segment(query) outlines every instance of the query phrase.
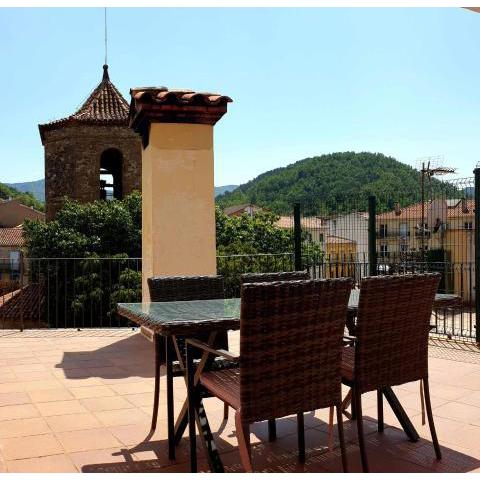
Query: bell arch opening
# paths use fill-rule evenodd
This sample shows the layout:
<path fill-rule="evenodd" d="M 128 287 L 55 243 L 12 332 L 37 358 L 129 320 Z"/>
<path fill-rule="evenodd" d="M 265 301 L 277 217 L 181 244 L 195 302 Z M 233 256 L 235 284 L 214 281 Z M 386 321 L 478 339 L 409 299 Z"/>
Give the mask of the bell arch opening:
<path fill-rule="evenodd" d="M 110 148 L 101 153 L 100 164 L 100 191 L 99 198 L 103 200 L 123 199 L 123 155 L 117 148 Z"/>

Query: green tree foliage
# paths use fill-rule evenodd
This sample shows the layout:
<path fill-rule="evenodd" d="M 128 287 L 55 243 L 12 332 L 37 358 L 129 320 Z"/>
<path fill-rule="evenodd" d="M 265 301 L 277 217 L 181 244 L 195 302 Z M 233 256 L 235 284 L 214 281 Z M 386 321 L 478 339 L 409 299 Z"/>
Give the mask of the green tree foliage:
<path fill-rule="evenodd" d="M 225 215 L 222 209 L 216 206 L 216 230 L 217 252 L 220 255 L 249 254 L 281 254 L 292 251 L 293 239 L 293 234 L 292 230 L 279 228 L 275 224 L 279 217 L 273 213 L 267 212 L 260 212 L 250 216 L 246 214 L 239 216 L 235 216 L 229 217 Z"/>
<path fill-rule="evenodd" d="M 28 192 L 24 193 L 17 190 L 2 183 L 0 183 L 0 198 L 5 200 L 10 198 L 18 200 L 22 204 L 33 208 L 38 211 L 44 211 L 44 203 L 38 200 L 34 197 L 32 193 Z"/>
<path fill-rule="evenodd" d="M 245 203 L 251 203 L 270 209 L 275 213 L 284 214 L 290 213 L 293 202 L 300 202 L 304 207 L 305 215 L 325 215 L 333 213 L 344 213 L 367 210 L 368 195 L 376 195 L 378 212 L 393 209 L 396 201 L 403 207 L 421 201 L 420 186 L 420 173 L 413 168 L 383 154 L 365 152 L 361 153 L 343 152 L 308 158 L 301 160 L 286 167 L 272 170 L 264 173 L 253 180 L 240 186 L 235 190 L 217 197 L 216 202 L 223 207 Z M 459 196 L 454 186 L 433 179 L 431 185 L 427 184 L 427 195 L 436 194 Z"/>
<path fill-rule="evenodd" d="M 24 236 L 26 244 L 27 256 L 31 258 L 81 258 L 90 256 L 95 254 L 101 257 L 108 257 L 118 254 L 125 254 L 130 257 L 141 257 L 141 194 L 135 191 L 123 200 L 103 201 L 81 204 L 75 201 L 67 200 L 64 206 L 58 213 L 54 221 L 46 223 L 34 220 L 26 220 L 24 224 Z"/>

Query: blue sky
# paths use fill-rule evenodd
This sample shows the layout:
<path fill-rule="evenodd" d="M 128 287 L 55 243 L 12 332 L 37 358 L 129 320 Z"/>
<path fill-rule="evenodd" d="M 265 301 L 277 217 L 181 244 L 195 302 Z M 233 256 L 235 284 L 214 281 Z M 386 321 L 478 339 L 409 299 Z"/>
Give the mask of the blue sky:
<path fill-rule="evenodd" d="M 216 185 L 242 183 L 267 170 L 285 165 L 306 157 L 336 151 L 374 151 L 391 155 L 403 162 L 415 165 L 419 157 L 444 154 L 446 165 L 457 167 L 460 175 L 469 176 L 480 156 L 480 15 L 458 8 L 430 9 L 331 9 L 192 9 L 120 9 L 110 8 L 108 12 L 109 28 L 109 61 L 111 79 L 128 99 L 129 87 L 160 85 L 218 92 L 230 95 L 234 100 L 227 115 L 216 125 Z M 43 153 L 37 125 L 73 113 L 101 79 L 103 59 L 103 9 L 4 9 L 0 9 L 0 46 L 2 107 L 0 111 L 0 182 L 35 180 L 43 177 Z"/>

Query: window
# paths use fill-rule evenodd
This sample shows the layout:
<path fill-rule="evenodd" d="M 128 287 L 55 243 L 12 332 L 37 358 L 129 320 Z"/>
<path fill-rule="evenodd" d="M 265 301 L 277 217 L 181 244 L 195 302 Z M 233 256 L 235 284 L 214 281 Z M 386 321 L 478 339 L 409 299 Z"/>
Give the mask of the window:
<path fill-rule="evenodd" d="M 473 222 L 465 222 L 464 225 L 465 230 L 473 230 Z"/>
<path fill-rule="evenodd" d="M 380 224 L 380 231 L 379 233 L 381 238 L 385 238 L 387 235 L 387 225 L 385 224 Z"/>
<path fill-rule="evenodd" d="M 407 237 L 409 233 L 408 228 L 408 224 L 406 223 L 401 223 L 400 226 L 399 230 L 400 232 L 400 236 L 401 238 L 405 238 Z"/>
<path fill-rule="evenodd" d="M 122 182 L 122 168 L 123 160 L 122 153 L 118 150 L 114 148 L 109 148 L 102 153 L 100 160 L 100 199 L 102 200 L 123 199 Z"/>
<path fill-rule="evenodd" d="M 380 256 L 384 258 L 389 256 L 388 247 L 388 245 L 384 244 L 385 245 L 380 245 Z"/>
<path fill-rule="evenodd" d="M 400 252 L 402 253 L 406 253 L 408 250 L 408 244 L 404 243 L 401 243 L 400 246 Z"/>

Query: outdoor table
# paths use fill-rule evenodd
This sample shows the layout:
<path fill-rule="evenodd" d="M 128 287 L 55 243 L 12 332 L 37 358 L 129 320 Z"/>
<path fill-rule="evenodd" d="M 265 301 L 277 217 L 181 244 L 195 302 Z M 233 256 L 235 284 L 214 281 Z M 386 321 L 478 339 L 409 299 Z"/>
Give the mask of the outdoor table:
<path fill-rule="evenodd" d="M 163 338 L 166 342 L 165 359 L 167 375 L 171 375 L 175 352 L 181 367 L 184 368 L 184 364 L 177 341 L 177 336 L 194 337 L 201 333 L 209 333 L 208 345 L 213 346 L 217 333 L 240 329 L 240 298 L 166 302 L 132 303 L 118 303 L 117 313 L 142 327 L 146 327 L 154 333 L 155 355 L 155 367 L 160 364 L 160 342 Z M 173 405 L 173 388 L 167 389 L 168 442 L 170 458 L 174 458 L 175 443 L 179 442 L 188 424 L 188 398 L 185 402 L 174 426 L 173 423 L 174 418 Z M 196 418 L 201 440 L 206 452 L 211 471 L 223 471 L 223 466 L 215 444 L 201 399 L 196 414 Z M 414 442 L 420 437 L 391 388 L 386 388 L 383 393 L 407 435 Z M 454 295 L 436 294 L 434 308 L 444 308 L 458 305 L 458 297 Z M 348 308 L 350 321 L 358 311 L 359 289 L 351 291 Z M 197 368 L 196 381 L 207 364 L 209 353 L 204 351 Z M 154 415 L 158 410 L 158 392 L 155 392 Z M 348 395 L 344 401 L 345 409 L 348 404 Z"/>

